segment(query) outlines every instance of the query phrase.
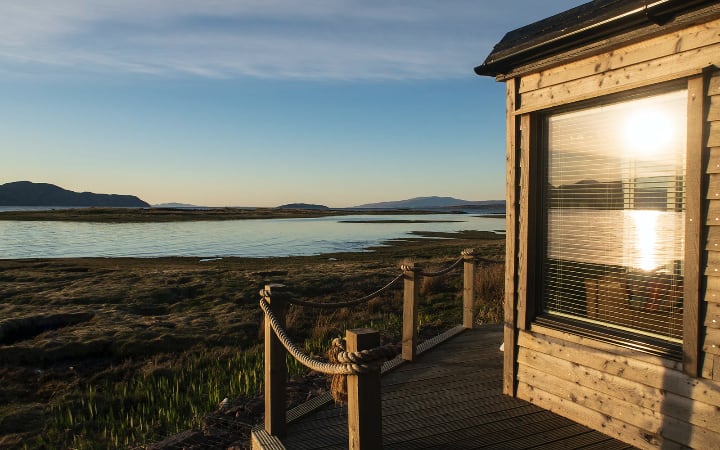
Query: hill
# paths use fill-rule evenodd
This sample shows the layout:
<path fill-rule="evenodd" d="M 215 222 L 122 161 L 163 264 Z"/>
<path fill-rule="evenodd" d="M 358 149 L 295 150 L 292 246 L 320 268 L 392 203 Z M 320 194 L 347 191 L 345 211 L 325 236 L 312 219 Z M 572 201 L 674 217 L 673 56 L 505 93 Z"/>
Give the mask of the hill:
<path fill-rule="evenodd" d="M 459 199 L 451 197 L 427 196 L 429 197 L 418 197 L 404 200 L 373 203 L 356 206 L 355 208 L 380 209 L 438 209 L 457 208 L 482 209 L 486 207 L 498 207 L 504 209 L 504 201 L 500 200 L 480 201 L 472 201 Z"/>
<path fill-rule="evenodd" d="M 0 185 L 0 206 L 52 206 L 75 207 L 149 207 L 150 205 L 133 195 L 99 194 L 84 191 L 80 193 L 64 189 L 56 185 L 45 183 L 35 183 L 28 181 L 19 181 Z"/>
<path fill-rule="evenodd" d="M 292 204 L 287 204 L 276 207 L 279 209 L 301 209 L 318 210 L 322 210 L 329 209 L 327 206 L 323 205 L 312 204 L 302 203 L 290 203 Z"/>

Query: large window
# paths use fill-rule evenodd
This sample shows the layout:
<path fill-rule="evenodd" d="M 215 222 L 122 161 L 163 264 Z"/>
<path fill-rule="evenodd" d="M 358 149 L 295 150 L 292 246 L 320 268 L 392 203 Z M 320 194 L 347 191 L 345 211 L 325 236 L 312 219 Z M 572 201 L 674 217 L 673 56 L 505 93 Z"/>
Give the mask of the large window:
<path fill-rule="evenodd" d="M 543 217 L 544 237 L 542 293 L 543 309 L 547 314 L 573 319 L 612 331 L 617 330 L 678 343 L 682 339 L 684 254 L 686 130 L 687 126 L 687 90 L 677 90 L 622 101 L 547 114 L 544 121 L 545 173 L 543 192 Z"/>

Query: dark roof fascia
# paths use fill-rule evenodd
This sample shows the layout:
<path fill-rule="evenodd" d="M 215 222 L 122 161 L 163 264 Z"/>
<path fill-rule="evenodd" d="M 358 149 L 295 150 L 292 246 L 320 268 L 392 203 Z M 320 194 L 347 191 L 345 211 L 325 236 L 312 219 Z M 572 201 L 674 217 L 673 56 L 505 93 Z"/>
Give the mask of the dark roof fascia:
<path fill-rule="evenodd" d="M 518 67 L 527 65 L 581 48 L 599 48 L 598 44 L 604 44 L 621 35 L 633 36 L 636 40 L 676 29 L 680 23 L 675 20 L 678 16 L 702 9 L 707 9 L 711 12 L 717 9 L 711 7 L 720 5 L 720 0 L 596 0 L 535 23 L 510 32 L 498 43 L 482 65 L 475 68 L 475 72 L 479 75 L 494 76 L 501 79 Z"/>

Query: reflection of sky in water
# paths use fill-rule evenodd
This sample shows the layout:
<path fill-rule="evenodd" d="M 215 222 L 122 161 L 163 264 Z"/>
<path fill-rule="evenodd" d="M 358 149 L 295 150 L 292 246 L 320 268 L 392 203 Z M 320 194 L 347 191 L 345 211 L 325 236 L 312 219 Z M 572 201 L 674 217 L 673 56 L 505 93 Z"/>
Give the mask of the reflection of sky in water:
<path fill-rule="evenodd" d="M 0 221 L 0 258 L 71 257 L 92 257 L 231 256 L 264 257 L 306 255 L 346 251 L 361 251 L 390 239 L 406 237 L 413 231 L 455 232 L 465 230 L 477 230 L 492 231 L 505 229 L 505 218 L 482 218 L 471 215 L 445 214 L 437 215 L 370 216 L 364 215 L 295 219 L 283 219 L 126 224 L 63 222 L 44 222 Z M 456 221 L 449 223 L 340 223 L 339 220 L 364 220 L 439 220 Z"/>
<path fill-rule="evenodd" d="M 673 262 L 683 260 L 684 248 L 684 213 L 643 210 L 592 210 L 572 209 L 563 211 L 551 209 L 548 215 L 549 240 L 547 250 L 549 258 L 571 260 L 581 262 L 629 267 L 642 270 L 672 270 Z"/>

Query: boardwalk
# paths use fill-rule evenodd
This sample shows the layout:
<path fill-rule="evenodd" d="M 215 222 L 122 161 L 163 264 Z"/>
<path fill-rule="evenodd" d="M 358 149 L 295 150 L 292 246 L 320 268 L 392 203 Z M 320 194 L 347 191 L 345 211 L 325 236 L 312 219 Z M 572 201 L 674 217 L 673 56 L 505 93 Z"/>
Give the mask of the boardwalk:
<path fill-rule="evenodd" d="M 416 362 L 403 364 L 383 377 L 383 422 L 384 444 L 386 449 L 466 449 L 485 448 L 516 449 L 533 448 L 556 449 L 628 449 L 632 447 L 523 401 L 504 396 L 501 391 L 502 369 L 502 354 L 498 348 L 503 339 L 501 326 L 486 326 L 470 331 L 466 331 L 423 353 Z M 290 424 L 283 444 L 289 449 L 347 449 L 347 416 L 345 408 L 328 405 Z"/>

